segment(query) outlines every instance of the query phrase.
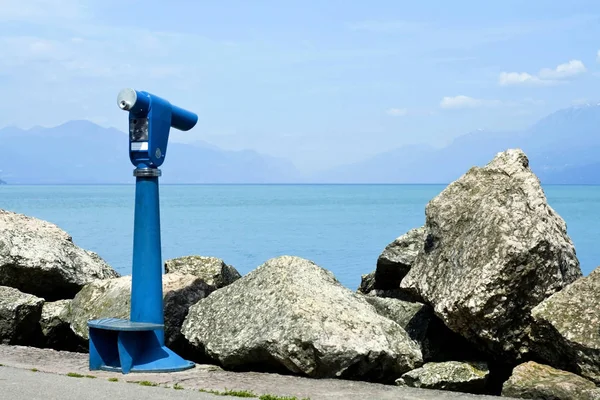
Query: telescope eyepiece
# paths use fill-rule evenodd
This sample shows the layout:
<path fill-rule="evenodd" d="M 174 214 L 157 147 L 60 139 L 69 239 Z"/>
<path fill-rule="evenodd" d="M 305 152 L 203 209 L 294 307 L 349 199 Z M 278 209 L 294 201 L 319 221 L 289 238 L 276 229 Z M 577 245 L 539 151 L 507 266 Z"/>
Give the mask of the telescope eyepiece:
<path fill-rule="evenodd" d="M 133 89 L 127 88 L 120 91 L 117 98 L 117 103 L 120 109 L 127 111 L 131 110 L 134 106 L 137 101 L 137 92 Z"/>

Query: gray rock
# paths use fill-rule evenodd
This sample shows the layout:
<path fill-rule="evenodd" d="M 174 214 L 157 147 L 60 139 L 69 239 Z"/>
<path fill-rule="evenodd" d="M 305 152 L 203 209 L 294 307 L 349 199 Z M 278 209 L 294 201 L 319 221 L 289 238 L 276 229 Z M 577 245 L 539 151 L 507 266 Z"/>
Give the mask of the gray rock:
<path fill-rule="evenodd" d="M 600 400 L 600 388 L 598 388 L 594 389 L 586 390 L 582 391 L 582 395 L 581 399 L 584 400 Z"/>
<path fill-rule="evenodd" d="M 425 339 L 430 321 L 434 315 L 430 307 L 422 303 L 405 301 L 392 298 L 383 298 L 372 296 L 364 296 L 365 300 L 375 307 L 377 313 L 395 322 L 405 330 L 415 342 L 422 343 Z"/>
<path fill-rule="evenodd" d="M 600 385 L 600 306 L 600 268 L 596 268 L 591 274 L 576 281 L 536 306 L 532 311 L 534 322 L 531 336 L 537 352 L 550 365 L 575 372 L 595 382 Z"/>
<path fill-rule="evenodd" d="M 489 370 L 485 362 L 467 362 L 449 361 L 438 363 L 428 363 L 419 368 L 406 373 L 396 381 L 396 385 L 430 389 L 445 390 L 479 394 L 484 392 L 488 376 L 489 376 Z"/>
<path fill-rule="evenodd" d="M 361 282 L 357 290 L 360 293 L 364 294 L 368 294 L 372 293 L 375 289 L 375 271 L 372 272 L 361 276 Z"/>
<path fill-rule="evenodd" d="M 86 284 L 96 279 L 105 279 L 117 277 L 117 273 L 96 254 L 78 247 L 73 242 L 70 236 L 55 225 L 45 221 L 6 211 L 0 209 L 0 285 L 8 286 L 16 288 L 23 292 L 32 294 L 50 301 L 71 298 Z"/>
<path fill-rule="evenodd" d="M 92 282 L 83 288 L 72 301 L 70 309 L 71 328 L 81 339 L 88 340 L 88 329 L 87 324 L 88 320 L 108 317 L 129 319 L 130 315 L 131 275 L 118 278 Z M 165 325 L 165 343 L 170 346 L 178 343 L 182 338 L 180 328 L 188 312 L 189 307 L 212 292 L 215 287 L 207 285 L 202 279 L 195 276 L 176 273 L 163 275 L 163 294 Z"/>
<path fill-rule="evenodd" d="M 410 271 L 401 283 L 401 287 L 414 292 L 434 307 L 435 312 L 449 328 L 467 338 L 483 351 L 509 362 L 517 360 L 529 351 L 528 332 L 531 326 L 530 309 L 581 276 L 581 272 L 573 244 L 567 234 L 565 221 L 548 205 L 538 179 L 530 170 L 527 157 L 521 150 L 509 150 L 498 154 L 485 168 L 474 167 L 427 204 L 426 213 L 427 238 L 425 247 L 418 255 Z"/>
<path fill-rule="evenodd" d="M 419 251 L 424 247 L 426 232 L 425 227 L 420 227 L 409 231 L 396 239 L 386 247 L 378 259 L 375 274 L 375 289 L 387 290 L 399 288 L 401 280 L 406 276 L 417 257 Z"/>
<path fill-rule="evenodd" d="M 16 289 L 10 287 L 0 286 L 0 344 L 21 345 L 36 345 L 39 338 L 39 322 L 44 302 L 44 300 L 35 296 L 29 294 L 23 293 Z"/>
<path fill-rule="evenodd" d="M 403 298 L 407 296 L 400 289 L 400 282 L 409 271 L 419 251 L 423 247 L 425 240 L 425 227 L 413 229 L 399 237 L 387 246 L 377 260 L 376 270 L 368 274 L 362 276 L 361 283 L 358 289 L 359 293 L 383 297 L 390 297 Z"/>
<path fill-rule="evenodd" d="M 45 347 L 52 348 L 56 350 L 75 351 L 87 351 L 87 342 L 78 336 L 70 329 L 71 305 L 71 300 L 66 299 L 53 302 L 48 302 L 43 305 L 40 321 L 39 322 L 43 339 L 41 343 L 41 347 Z"/>
<path fill-rule="evenodd" d="M 532 362 L 528 362 L 518 366 L 514 369 L 511 378 L 504 383 L 502 391 L 502 396 L 517 398 L 528 399 L 569 400 L 593 400 L 598 398 L 598 390 L 594 383 L 574 374 L 556 369 L 549 366 Z"/>
<path fill-rule="evenodd" d="M 440 319 L 436 317 L 431 307 L 422 303 L 386 297 L 385 298 L 367 295 L 363 298 L 375 307 L 377 313 L 399 324 L 420 347 L 424 362 L 436 362 L 469 359 L 481 359 L 484 355 L 479 352 L 466 340 L 446 327 Z"/>
<path fill-rule="evenodd" d="M 409 302 L 418 302 L 423 303 L 423 299 L 421 297 L 410 291 L 402 288 L 395 289 L 390 289 L 386 290 L 378 289 L 374 289 L 364 294 L 367 296 L 385 298 L 391 298 Z M 357 294 L 363 294 L 359 289 Z"/>
<path fill-rule="evenodd" d="M 165 272 L 170 273 L 174 272 L 193 275 L 198 277 L 205 281 L 208 285 L 214 286 L 218 289 L 226 286 L 232 283 L 241 277 L 238 271 L 232 266 L 227 265 L 223 260 L 215 257 L 193 256 L 186 256 L 168 260 L 165 263 Z"/>
<path fill-rule="evenodd" d="M 341 285 L 330 272 L 307 260 L 297 257 L 283 256 L 270 260 L 236 282 L 215 292 L 192 306 L 181 330 L 190 343 L 227 368 L 257 368 L 291 372 L 316 377 L 352 378 L 383 381 L 391 381 L 403 373 L 422 364 L 419 347 L 398 324 L 377 314 L 374 308 L 366 300 Z"/>

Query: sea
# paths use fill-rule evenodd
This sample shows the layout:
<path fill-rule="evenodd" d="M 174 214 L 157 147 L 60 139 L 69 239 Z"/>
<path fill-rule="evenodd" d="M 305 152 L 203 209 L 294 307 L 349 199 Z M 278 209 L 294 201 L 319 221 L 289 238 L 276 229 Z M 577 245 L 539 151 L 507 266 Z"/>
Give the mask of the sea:
<path fill-rule="evenodd" d="M 342 284 L 355 291 L 363 275 L 373 271 L 378 257 L 386 245 L 409 230 L 424 224 L 426 204 L 444 189 L 447 185 L 160 185 L 162 260 L 189 255 L 215 256 L 234 266 L 243 276 L 272 257 L 290 255 L 304 257 L 333 272 Z M 78 185 L 72 186 L 0 185 L 0 208 L 24 214 L 52 222 L 70 234 L 77 245 L 97 253 L 122 275 L 131 274 L 135 185 Z M 588 275 L 600 261 L 600 186 L 546 185 L 544 189 L 549 203 L 567 223 L 567 231 L 575 245 L 584 275 Z"/>

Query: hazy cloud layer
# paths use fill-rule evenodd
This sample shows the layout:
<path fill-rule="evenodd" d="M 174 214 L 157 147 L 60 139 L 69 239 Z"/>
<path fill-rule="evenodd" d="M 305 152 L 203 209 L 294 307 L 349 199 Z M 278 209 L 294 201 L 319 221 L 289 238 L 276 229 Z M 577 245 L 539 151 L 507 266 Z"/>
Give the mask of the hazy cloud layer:
<path fill-rule="evenodd" d="M 578 76 L 587 72 L 587 69 L 581 60 L 570 60 L 569 62 L 561 64 L 554 68 L 542 68 L 536 76 L 525 72 L 502 72 L 499 77 L 499 84 L 504 86 L 515 85 L 534 85 L 542 86 L 553 85 L 564 82 L 564 80 Z"/>
<path fill-rule="evenodd" d="M 232 151 L 248 148 L 293 160 L 301 169 L 313 170 L 367 157 L 408 143 L 440 145 L 461 134 L 482 127 L 496 130 L 521 129 L 546 113 L 571 105 L 572 99 L 597 98 L 600 88 L 596 56 L 599 47 L 588 38 L 600 37 L 600 5 L 591 4 L 574 15 L 569 4 L 558 3 L 542 15 L 537 10 L 546 3 L 534 0 L 530 9 L 520 9 L 518 16 L 505 11 L 522 5 L 516 0 L 506 0 L 503 4 L 482 3 L 437 5 L 433 12 L 430 5 L 384 0 L 376 4 L 356 2 L 345 3 L 291 0 L 282 5 L 260 0 L 253 2 L 192 2 L 184 0 L 161 2 L 102 0 L 0 0 L 0 84 L 5 95 L 0 98 L 0 126 L 56 126 L 68 120 L 87 119 L 105 125 L 126 129 L 126 115 L 114 105 L 118 91 L 126 86 L 153 92 L 198 113 L 199 123 L 191 132 L 172 132 L 173 140 L 190 142 L 204 140 Z"/>

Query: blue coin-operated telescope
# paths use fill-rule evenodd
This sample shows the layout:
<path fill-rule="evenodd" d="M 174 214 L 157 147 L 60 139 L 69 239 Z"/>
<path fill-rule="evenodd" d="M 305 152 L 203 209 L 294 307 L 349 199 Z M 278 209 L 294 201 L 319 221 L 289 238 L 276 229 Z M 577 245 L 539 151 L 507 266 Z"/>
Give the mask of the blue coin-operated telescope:
<path fill-rule="evenodd" d="M 150 93 L 123 88 L 116 101 L 121 109 L 129 112 L 129 157 L 135 168 L 136 185 L 132 277 L 130 320 L 107 318 L 89 321 L 89 369 L 128 372 L 169 372 L 185 370 L 194 366 L 192 362 L 185 360 L 165 346 L 162 283 L 162 267 L 158 177 L 162 174 L 158 167 L 163 164 L 167 150 L 169 132 L 171 127 L 184 131 L 192 129 L 197 122 L 197 115 L 171 104 L 167 101 Z"/>

